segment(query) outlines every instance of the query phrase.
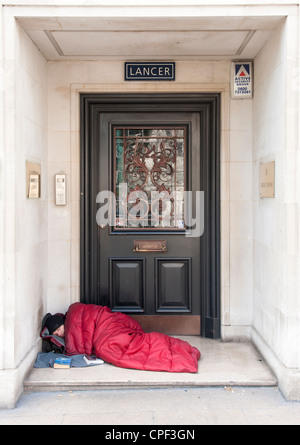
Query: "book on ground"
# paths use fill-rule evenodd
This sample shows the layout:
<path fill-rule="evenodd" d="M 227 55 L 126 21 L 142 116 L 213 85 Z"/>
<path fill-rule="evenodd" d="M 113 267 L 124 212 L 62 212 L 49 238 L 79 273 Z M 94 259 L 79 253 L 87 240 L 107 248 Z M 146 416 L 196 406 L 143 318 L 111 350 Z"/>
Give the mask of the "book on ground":
<path fill-rule="evenodd" d="M 105 362 L 102 359 L 98 358 L 95 356 L 84 356 L 84 359 L 88 366 L 89 365 L 97 365 L 102 364 Z"/>
<path fill-rule="evenodd" d="M 73 359 L 69 358 L 59 357 L 60 358 L 56 358 L 53 365 L 54 368 L 70 368 L 71 366 L 71 360 Z"/>

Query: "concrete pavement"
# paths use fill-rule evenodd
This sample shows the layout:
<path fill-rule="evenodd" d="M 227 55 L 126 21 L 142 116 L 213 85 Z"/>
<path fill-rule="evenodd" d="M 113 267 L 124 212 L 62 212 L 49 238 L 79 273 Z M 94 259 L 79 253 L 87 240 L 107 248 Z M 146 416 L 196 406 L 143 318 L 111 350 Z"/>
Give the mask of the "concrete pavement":
<path fill-rule="evenodd" d="M 104 425 L 101 429 L 97 430 L 99 434 L 111 433 L 114 426 L 123 425 L 127 426 L 126 430 L 130 431 L 130 426 L 137 425 L 159 426 L 190 425 L 300 425 L 300 402 L 288 402 L 282 395 L 277 387 L 236 387 L 227 386 L 221 387 L 150 389 L 132 389 L 40 392 L 24 393 L 14 409 L 0 410 L 0 425 Z"/>

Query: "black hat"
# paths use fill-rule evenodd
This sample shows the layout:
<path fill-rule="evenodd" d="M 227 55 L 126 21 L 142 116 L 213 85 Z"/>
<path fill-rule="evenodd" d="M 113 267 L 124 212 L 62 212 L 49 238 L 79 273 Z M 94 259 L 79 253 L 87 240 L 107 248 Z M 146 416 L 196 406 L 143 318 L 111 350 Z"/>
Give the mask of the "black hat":
<path fill-rule="evenodd" d="M 48 330 L 50 335 L 52 335 L 60 326 L 64 324 L 65 318 L 62 314 L 57 314 L 51 315 L 49 312 L 43 319 L 42 326 L 44 327 L 42 328 L 47 327 Z"/>

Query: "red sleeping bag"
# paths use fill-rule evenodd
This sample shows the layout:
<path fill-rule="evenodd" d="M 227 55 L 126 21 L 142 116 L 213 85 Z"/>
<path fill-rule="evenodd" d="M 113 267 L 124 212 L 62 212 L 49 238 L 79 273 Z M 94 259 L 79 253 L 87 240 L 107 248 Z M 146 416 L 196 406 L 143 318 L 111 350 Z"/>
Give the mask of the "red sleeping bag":
<path fill-rule="evenodd" d="M 80 354 L 95 355 L 107 362 L 119 367 L 155 371 L 180 372 L 197 372 L 200 355 L 200 351 L 185 341 L 159 333 L 145 333 L 139 323 L 129 316 L 118 312 L 112 312 L 108 307 L 89 304 L 75 303 L 70 306 L 65 318 L 65 333 L 66 355 Z"/>

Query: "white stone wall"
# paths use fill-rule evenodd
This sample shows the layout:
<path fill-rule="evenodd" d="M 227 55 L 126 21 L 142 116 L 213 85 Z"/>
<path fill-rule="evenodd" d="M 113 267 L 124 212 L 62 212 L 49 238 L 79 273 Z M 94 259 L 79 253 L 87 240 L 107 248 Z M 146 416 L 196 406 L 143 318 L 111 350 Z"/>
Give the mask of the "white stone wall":
<path fill-rule="evenodd" d="M 295 396 L 295 381 L 300 378 L 296 371 L 300 365 L 299 341 L 300 311 L 300 288 L 299 274 L 300 256 L 299 233 L 299 138 L 298 134 L 299 86 L 299 64 L 298 15 L 289 17 L 285 23 L 263 49 L 255 60 L 254 134 L 253 154 L 254 158 L 254 186 L 253 190 L 254 210 L 254 234 L 253 238 L 254 258 L 254 277 L 253 300 L 254 312 L 253 325 L 255 341 L 268 357 L 279 377 L 280 381 L 284 380 L 284 390 L 289 397 Z M 259 164 L 275 160 L 275 199 L 259 199 Z M 289 369 L 293 375 L 288 377 Z"/>
<path fill-rule="evenodd" d="M 79 299 L 79 141 L 79 92 L 146 92 L 220 91 L 222 98 L 221 168 L 222 250 L 222 314 L 223 334 L 226 338 L 250 336 L 250 327 L 252 323 L 252 138 L 252 100 L 231 100 L 229 95 L 230 73 L 230 62 L 176 62 L 176 82 L 169 84 L 163 83 L 125 83 L 123 79 L 124 61 L 54 62 L 48 62 L 48 178 L 49 182 L 48 225 L 49 242 L 48 253 L 48 308 L 51 312 L 66 310 L 69 304 Z M 68 175 L 68 205 L 62 209 L 54 205 L 54 190 L 53 185 L 54 175 L 62 171 Z"/>
<path fill-rule="evenodd" d="M 0 376 L 1 406 L 9 406 L 19 395 L 22 390 L 22 382 L 35 348 L 39 343 L 40 322 L 46 306 L 47 282 L 47 126 L 47 64 L 45 59 L 25 33 L 9 18 L 4 15 L 2 21 L 6 24 L 2 47 L 3 53 L 2 106 L 2 121 L 3 129 L 0 154 L 1 170 L 1 224 L 1 280 L 0 291 L 1 313 L 0 336 L 1 340 L 0 357 Z M 41 198 L 33 200 L 26 199 L 26 161 L 41 165 Z"/>
<path fill-rule="evenodd" d="M 46 204 L 47 192 L 47 167 L 46 163 L 47 153 L 47 62 L 26 34 L 17 26 L 13 26 L 5 40 L 6 68 L 9 74 L 4 81 L 5 93 L 4 97 L 5 109 L 4 121 L 5 125 L 4 139 L 5 181 L 4 197 L 6 218 L 4 228 L 4 240 L 6 257 L 5 284 L 5 300 L 4 307 L 5 319 L 4 344 L 10 345 L 4 352 L 2 367 L 13 368 L 18 365 L 39 335 L 39 319 L 43 313 L 47 278 L 47 208 Z M 41 198 L 36 200 L 28 200 L 26 194 L 26 161 L 41 164 L 42 176 Z"/>
<path fill-rule="evenodd" d="M 47 164 L 47 64 L 45 59 L 25 33 L 17 26 L 17 42 L 15 68 L 15 137 L 16 167 L 15 196 L 16 202 L 15 241 L 16 257 L 15 267 L 16 277 L 15 300 L 15 364 L 23 358 L 24 352 L 29 349 L 39 335 L 40 327 L 40 318 L 45 309 L 45 298 L 47 287 Z M 41 165 L 41 197 L 37 199 L 28 199 L 26 195 L 26 161 Z"/>

